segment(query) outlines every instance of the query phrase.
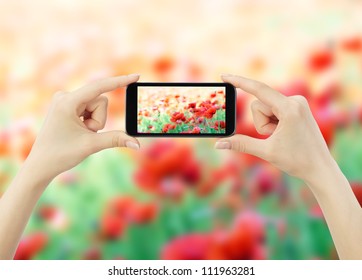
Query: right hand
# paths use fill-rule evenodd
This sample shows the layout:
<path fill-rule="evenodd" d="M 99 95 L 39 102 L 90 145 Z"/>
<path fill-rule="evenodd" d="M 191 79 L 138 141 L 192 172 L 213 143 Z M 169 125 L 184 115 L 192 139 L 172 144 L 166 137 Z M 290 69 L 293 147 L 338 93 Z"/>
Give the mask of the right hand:
<path fill-rule="evenodd" d="M 320 174 L 322 168 L 334 162 L 318 126 L 312 114 L 307 101 L 303 96 L 298 95 L 287 97 L 266 85 L 260 82 L 233 75 L 222 75 L 223 81 L 230 83 L 246 92 L 253 95 L 258 99 L 252 102 L 251 106 L 254 123 L 257 131 L 263 135 L 271 135 L 266 139 L 258 139 L 243 135 L 235 135 L 231 137 L 221 139 L 215 144 L 215 148 L 220 149 L 229 149 L 254 155 L 268 161 L 276 167 L 292 176 L 297 177 L 307 182 L 311 181 Z"/>

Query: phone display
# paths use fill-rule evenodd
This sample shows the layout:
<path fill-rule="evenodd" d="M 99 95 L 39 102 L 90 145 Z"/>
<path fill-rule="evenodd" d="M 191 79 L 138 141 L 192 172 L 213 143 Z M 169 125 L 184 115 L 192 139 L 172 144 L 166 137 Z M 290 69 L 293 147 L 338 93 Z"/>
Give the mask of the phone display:
<path fill-rule="evenodd" d="M 166 136 L 217 137 L 230 135 L 234 132 L 235 122 L 235 89 L 232 85 L 224 83 L 136 83 L 128 86 L 126 96 L 126 129 L 128 134 L 136 136 Z"/>

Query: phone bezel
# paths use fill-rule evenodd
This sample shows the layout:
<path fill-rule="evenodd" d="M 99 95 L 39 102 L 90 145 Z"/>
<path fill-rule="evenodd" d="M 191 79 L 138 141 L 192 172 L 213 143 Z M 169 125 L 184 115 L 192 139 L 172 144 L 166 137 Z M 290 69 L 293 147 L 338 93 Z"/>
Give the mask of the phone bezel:
<path fill-rule="evenodd" d="M 218 138 L 229 136 L 235 133 L 236 111 L 236 91 L 234 86 L 228 83 L 216 82 L 200 82 L 196 83 L 186 82 L 136 82 L 138 83 L 133 83 L 127 86 L 126 93 L 126 133 L 131 136 L 140 137 L 184 137 L 193 138 L 197 137 Z M 226 126 L 225 133 L 223 134 L 202 133 L 198 134 L 162 133 L 139 133 L 137 130 L 137 114 L 138 110 L 137 106 L 138 102 L 138 86 L 159 87 L 216 87 L 220 86 L 225 87 L 225 109 L 226 107 L 225 116 L 225 122 Z"/>

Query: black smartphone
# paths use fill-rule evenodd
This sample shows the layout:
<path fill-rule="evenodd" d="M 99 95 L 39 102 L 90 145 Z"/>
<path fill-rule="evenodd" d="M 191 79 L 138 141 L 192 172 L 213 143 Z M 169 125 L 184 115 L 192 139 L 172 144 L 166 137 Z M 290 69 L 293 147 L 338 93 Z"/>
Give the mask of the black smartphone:
<path fill-rule="evenodd" d="M 233 85 L 226 83 L 162 83 L 141 82 L 131 84 L 127 87 L 126 94 L 126 131 L 130 136 L 145 137 L 220 137 L 232 135 L 235 130 L 235 110 L 236 91 Z"/>

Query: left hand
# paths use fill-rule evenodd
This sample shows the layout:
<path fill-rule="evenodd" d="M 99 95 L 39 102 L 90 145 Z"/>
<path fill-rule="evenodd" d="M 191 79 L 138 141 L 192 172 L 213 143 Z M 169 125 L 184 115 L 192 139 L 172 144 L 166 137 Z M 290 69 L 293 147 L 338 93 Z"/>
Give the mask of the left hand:
<path fill-rule="evenodd" d="M 134 138 L 127 135 L 122 131 L 113 131 L 98 133 L 97 131 L 103 129 L 106 123 L 108 99 L 101 94 L 129 84 L 135 82 L 139 79 L 139 75 L 132 75 L 107 78 L 87 85 L 73 92 L 57 92 L 54 96 L 48 114 L 41 130 L 33 146 L 30 154 L 27 160 L 35 168 L 41 170 L 42 176 L 50 180 L 59 174 L 77 165 L 88 156 L 92 154 L 107 148 L 118 147 L 126 147 L 134 149 L 139 149 L 139 142 Z"/>

